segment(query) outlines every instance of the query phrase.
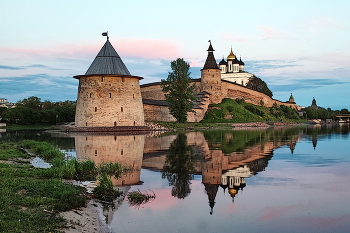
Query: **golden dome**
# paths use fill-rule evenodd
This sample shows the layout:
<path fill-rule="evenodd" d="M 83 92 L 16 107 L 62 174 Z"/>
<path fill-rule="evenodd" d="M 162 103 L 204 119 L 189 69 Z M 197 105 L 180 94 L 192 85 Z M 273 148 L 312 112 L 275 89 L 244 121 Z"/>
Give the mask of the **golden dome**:
<path fill-rule="evenodd" d="M 227 60 L 234 60 L 236 57 L 234 53 L 233 54 L 232 49 L 231 47 L 231 51 L 227 58 Z"/>
<path fill-rule="evenodd" d="M 233 197 L 237 194 L 237 190 L 236 190 L 232 188 L 233 189 L 229 189 L 228 191 L 231 197 Z"/>

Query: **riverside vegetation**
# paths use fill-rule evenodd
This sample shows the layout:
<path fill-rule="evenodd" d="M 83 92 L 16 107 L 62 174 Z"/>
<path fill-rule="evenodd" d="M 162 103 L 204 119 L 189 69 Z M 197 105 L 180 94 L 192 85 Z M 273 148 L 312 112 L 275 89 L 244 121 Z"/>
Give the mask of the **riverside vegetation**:
<path fill-rule="evenodd" d="M 89 160 L 81 162 L 74 159 L 67 159 L 63 153 L 49 143 L 30 140 L 22 140 L 20 144 L 6 143 L 0 143 L 0 232 L 57 232 L 66 226 L 66 220 L 59 216 L 59 212 L 70 210 L 85 206 L 88 198 L 97 198 L 108 201 L 112 201 L 113 199 L 122 195 L 122 193 L 114 189 L 111 182 L 111 176 L 118 178 L 123 174 L 131 171 L 131 167 L 118 164 L 119 163 L 104 163 L 97 167 L 94 162 Z M 99 182 L 92 194 L 87 194 L 85 188 L 64 183 L 64 179 L 89 180 L 96 180 L 96 176 Z M 31 155 L 27 154 L 28 150 L 51 164 L 51 167 L 47 169 L 41 168 L 35 168 L 29 164 Z M 148 195 L 144 195 L 144 200 L 149 199 Z"/>

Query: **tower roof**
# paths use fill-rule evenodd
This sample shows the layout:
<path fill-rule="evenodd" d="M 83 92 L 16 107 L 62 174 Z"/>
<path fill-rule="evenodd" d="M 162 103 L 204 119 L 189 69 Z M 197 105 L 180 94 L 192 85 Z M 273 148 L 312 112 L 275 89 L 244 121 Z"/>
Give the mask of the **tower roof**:
<path fill-rule="evenodd" d="M 208 50 L 208 55 L 205 63 L 203 69 L 219 69 L 213 53 L 213 51 L 215 51 L 212 46 L 211 43 L 211 42 L 209 39 L 210 44 L 208 49 L 207 52 Z"/>
<path fill-rule="evenodd" d="M 109 39 L 108 38 L 106 42 L 103 46 L 92 63 L 89 68 L 86 72 L 85 75 L 131 75 L 127 68 L 124 64 L 120 57 L 113 47 L 111 43 L 110 44 Z"/>

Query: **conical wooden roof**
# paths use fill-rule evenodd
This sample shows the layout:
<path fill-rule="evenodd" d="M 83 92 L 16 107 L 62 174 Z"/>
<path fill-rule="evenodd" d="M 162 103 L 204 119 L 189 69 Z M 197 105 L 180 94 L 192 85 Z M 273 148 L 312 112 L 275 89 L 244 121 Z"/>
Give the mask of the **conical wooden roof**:
<path fill-rule="evenodd" d="M 131 75 L 127 68 L 118 54 L 113 47 L 108 38 L 106 42 L 99 52 L 94 60 L 85 74 L 86 75 Z"/>

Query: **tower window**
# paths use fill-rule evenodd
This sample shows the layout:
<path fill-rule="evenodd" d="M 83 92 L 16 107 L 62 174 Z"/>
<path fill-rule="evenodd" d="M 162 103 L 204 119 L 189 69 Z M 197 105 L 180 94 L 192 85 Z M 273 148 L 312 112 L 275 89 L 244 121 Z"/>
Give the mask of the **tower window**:
<path fill-rule="evenodd" d="M 117 124 L 116 120 L 114 123 L 114 126 L 118 125 Z"/>
<path fill-rule="evenodd" d="M 97 150 L 95 150 L 95 156 L 97 156 Z"/>
<path fill-rule="evenodd" d="M 134 120 L 134 125 L 135 127 L 136 123 Z"/>
<path fill-rule="evenodd" d="M 97 107 L 95 107 L 95 112 L 97 112 Z"/>
<path fill-rule="evenodd" d="M 86 127 L 88 125 L 87 121 L 86 123 Z"/>
<path fill-rule="evenodd" d="M 122 82 L 124 82 L 125 81 L 123 76 L 122 78 Z"/>
<path fill-rule="evenodd" d="M 101 81 L 104 82 L 104 77 L 103 75 Z"/>
<path fill-rule="evenodd" d="M 123 107 L 121 107 L 121 112 L 123 112 Z"/>
<path fill-rule="evenodd" d="M 90 93 L 90 99 L 92 97 L 92 93 Z"/>
<path fill-rule="evenodd" d="M 109 93 L 109 97 L 112 98 L 112 93 Z"/>
<path fill-rule="evenodd" d="M 121 151 L 121 155 L 123 155 L 123 148 Z"/>
<path fill-rule="evenodd" d="M 133 97 L 134 99 L 134 95 L 133 93 Z"/>

